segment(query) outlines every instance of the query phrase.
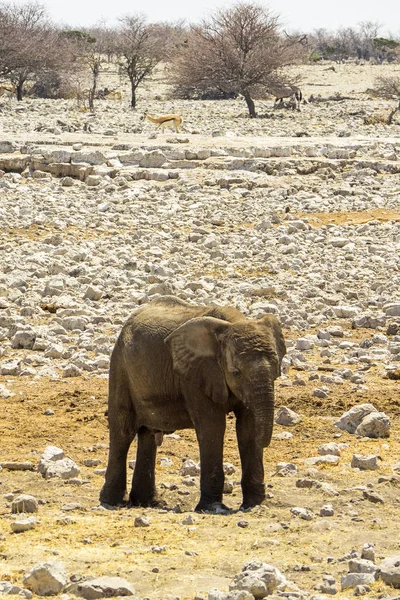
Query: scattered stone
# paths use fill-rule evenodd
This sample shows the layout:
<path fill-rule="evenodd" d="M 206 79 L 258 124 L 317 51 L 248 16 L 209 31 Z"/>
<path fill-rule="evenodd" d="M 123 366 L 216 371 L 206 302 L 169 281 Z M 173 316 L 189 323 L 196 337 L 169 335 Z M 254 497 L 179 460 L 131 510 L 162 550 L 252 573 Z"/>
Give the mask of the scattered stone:
<path fill-rule="evenodd" d="M 265 563 L 260 563 L 257 561 L 251 561 L 243 566 L 242 572 L 237 574 L 229 586 L 229 591 L 246 591 L 253 595 L 256 600 L 264 598 L 265 596 L 273 594 L 277 588 L 283 591 L 287 584 L 286 579 L 277 568 Z"/>
<path fill-rule="evenodd" d="M 284 432 L 277 433 L 272 435 L 272 439 L 280 440 L 284 440 L 291 439 L 293 436 L 294 435 L 290 432 L 282 431 Z"/>
<path fill-rule="evenodd" d="M 29 600 L 32 598 L 32 592 L 26 589 L 24 589 L 7 581 L 0 581 L 0 595 L 17 595 L 22 598 Z"/>
<path fill-rule="evenodd" d="M 80 469 L 72 459 L 66 458 L 62 449 L 52 446 L 46 448 L 41 457 L 38 467 L 39 472 L 47 479 L 55 477 L 59 477 L 63 479 L 68 479 L 76 477 L 79 473 Z"/>
<path fill-rule="evenodd" d="M 21 514 L 21 518 L 20 518 L 15 521 L 11 523 L 11 528 L 14 533 L 19 533 L 27 531 L 35 528 L 37 523 L 35 517 L 31 517 L 23 518 L 25 516 Z"/>
<path fill-rule="evenodd" d="M 371 591 L 371 587 L 368 585 L 358 585 L 355 587 L 354 594 L 356 596 L 361 596 L 365 595 Z"/>
<path fill-rule="evenodd" d="M 1 462 L 0 466 L 4 469 L 12 471 L 33 471 L 34 467 L 33 463 L 29 462 Z"/>
<path fill-rule="evenodd" d="M 386 584 L 396 588 L 400 588 L 400 554 L 388 557 L 382 562 L 379 568 L 379 575 L 383 582 Z"/>
<path fill-rule="evenodd" d="M 117 577 L 103 576 L 96 578 L 90 579 L 73 585 L 72 588 L 74 595 L 88 600 L 94 600 L 98 598 L 108 598 L 134 596 L 135 594 L 135 587 L 123 578 Z"/>
<path fill-rule="evenodd" d="M 282 462 L 277 464 L 276 470 L 274 474 L 276 476 L 283 477 L 292 476 L 298 474 L 298 468 L 295 464 L 291 463 Z"/>
<path fill-rule="evenodd" d="M 355 588 L 360 585 L 369 585 L 374 583 L 375 579 L 374 575 L 370 573 L 349 573 L 341 578 L 341 587 L 342 591 L 348 589 Z"/>
<path fill-rule="evenodd" d="M 12 514 L 21 513 L 36 513 L 38 510 L 38 503 L 35 497 L 27 494 L 22 494 L 13 499 L 12 506 Z"/>
<path fill-rule="evenodd" d="M 46 479 L 57 477 L 64 479 L 68 479 L 76 477 L 79 473 L 80 469 L 73 460 L 67 458 L 54 462 L 50 462 L 47 467 L 44 475 Z"/>
<path fill-rule="evenodd" d="M 341 451 L 340 447 L 337 443 L 331 442 L 329 443 L 323 444 L 318 447 L 318 453 L 321 455 L 329 455 L 333 456 L 334 455 L 339 456 L 341 455 Z"/>
<path fill-rule="evenodd" d="M 25 575 L 23 579 L 24 585 L 30 589 L 34 593 L 40 596 L 56 595 L 62 592 L 67 584 L 68 580 L 66 573 L 62 564 L 58 562 L 43 562 L 45 563 L 40 563 L 31 568 Z"/>
<path fill-rule="evenodd" d="M 199 463 L 195 463 L 192 459 L 187 459 L 183 464 L 180 470 L 180 474 L 183 476 L 195 476 L 200 474 L 200 467 Z"/>
<path fill-rule="evenodd" d="M 143 516 L 138 516 L 135 518 L 134 525 L 136 527 L 148 527 L 150 526 L 150 522 L 148 518 Z"/>
<path fill-rule="evenodd" d="M 301 422 L 301 417 L 294 411 L 289 408 L 282 406 L 277 412 L 275 419 L 275 423 L 285 426 L 293 426 Z"/>
<path fill-rule="evenodd" d="M 357 454 L 354 454 L 352 458 L 351 465 L 352 468 L 357 468 L 361 470 L 375 470 L 380 468 L 378 463 L 379 457 L 375 455 L 365 456 Z"/>
<path fill-rule="evenodd" d="M 300 507 L 293 507 L 289 510 L 292 514 L 292 515 L 308 521 L 312 520 L 316 517 L 315 516 L 311 510 L 306 508 Z"/>
<path fill-rule="evenodd" d="M 320 510 L 320 516 L 325 517 L 329 517 L 334 516 L 334 509 L 332 505 L 331 504 L 327 504 L 323 506 L 322 506 Z"/>
<path fill-rule="evenodd" d="M 361 558 L 375 562 L 375 547 L 373 543 L 366 542 L 363 546 L 361 554 Z"/>
<path fill-rule="evenodd" d="M 328 388 L 324 387 L 320 387 L 322 388 L 315 388 L 312 392 L 312 396 L 315 397 L 323 399 L 327 398 L 329 394 L 327 393 L 329 392 Z"/>
<path fill-rule="evenodd" d="M 243 528 L 247 528 L 249 526 L 249 522 L 247 520 L 243 520 L 243 519 L 239 521 L 238 521 L 237 525 L 239 526 L 237 527 Z"/>
<path fill-rule="evenodd" d="M 336 496 L 340 494 L 332 485 L 322 481 L 307 478 L 303 478 L 296 481 L 296 487 L 301 488 L 314 488 L 323 492 L 330 496 Z"/>
<path fill-rule="evenodd" d="M 390 419 L 385 413 L 381 412 L 372 412 L 363 418 L 361 422 L 358 426 L 355 432 L 358 435 L 363 437 L 378 438 L 382 438 L 389 437 L 390 433 Z"/>
<path fill-rule="evenodd" d="M 315 457 L 311 457 L 307 459 L 304 460 L 304 465 L 308 467 L 312 466 L 316 466 L 326 464 L 336 465 L 339 463 L 339 459 L 340 457 L 336 455 L 332 455 L 326 454 L 328 455 L 322 455 Z"/>
<path fill-rule="evenodd" d="M 367 490 L 363 490 L 363 497 L 367 500 L 373 503 L 377 503 L 384 504 L 384 498 L 380 495 L 372 491 Z"/>
<path fill-rule="evenodd" d="M 360 558 L 362 559 L 351 559 L 349 562 L 349 573 L 371 573 L 375 574 L 377 570 L 377 566 L 372 561 Z"/>
<path fill-rule="evenodd" d="M 350 433 L 355 433 L 357 428 L 361 423 L 364 418 L 371 413 L 378 412 L 375 407 L 371 404 L 362 404 L 354 407 L 342 415 L 338 422 L 335 423 L 336 427 L 343 430 L 347 431 Z"/>
<path fill-rule="evenodd" d="M 195 520 L 193 516 L 192 515 L 188 515 L 182 522 L 183 525 L 193 525 L 195 522 Z"/>

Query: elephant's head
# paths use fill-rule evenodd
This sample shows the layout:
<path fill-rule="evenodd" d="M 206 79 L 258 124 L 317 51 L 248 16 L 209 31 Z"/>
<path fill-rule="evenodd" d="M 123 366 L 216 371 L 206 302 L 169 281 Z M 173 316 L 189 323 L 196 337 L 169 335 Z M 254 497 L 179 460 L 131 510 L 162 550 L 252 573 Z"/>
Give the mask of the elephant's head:
<path fill-rule="evenodd" d="M 174 370 L 183 378 L 189 378 L 217 403 L 226 403 L 230 395 L 247 407 L 254 415 L 256 431 L 256 441 L 265 448 L 270 442 L 273 426 L 274 394 L 274 380 L 280 375 L 281 362 L 286 350 L 281 328 L 278 319 L 272 315 L 267 315 L 256 321 L 244 319 L 233 323 L 211 317 L 193 318 L 177 328 L 164 340 L 170 348 Z"/>

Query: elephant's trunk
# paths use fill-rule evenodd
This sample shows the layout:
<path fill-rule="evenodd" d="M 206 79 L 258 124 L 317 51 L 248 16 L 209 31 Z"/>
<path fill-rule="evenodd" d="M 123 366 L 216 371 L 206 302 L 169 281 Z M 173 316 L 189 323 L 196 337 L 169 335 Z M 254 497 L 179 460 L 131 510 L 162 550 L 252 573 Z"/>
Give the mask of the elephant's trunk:
<path fill-rule="evenodd" d="M 255 422 L 255 442 L 262 447 L 267 447 L 270 443 L 272 435 L 274 422 L 274 395 L 273 384 L 269 383 L 266 389 L 265 387 L 253 396 L 250 409 L 253 413 Z"/>

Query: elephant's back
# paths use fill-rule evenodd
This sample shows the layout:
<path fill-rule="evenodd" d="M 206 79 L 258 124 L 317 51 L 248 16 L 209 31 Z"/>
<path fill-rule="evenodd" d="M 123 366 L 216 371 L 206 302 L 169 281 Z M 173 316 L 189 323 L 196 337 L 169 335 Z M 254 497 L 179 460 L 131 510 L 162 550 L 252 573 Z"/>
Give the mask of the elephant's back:
<path fill-rule="evenodd" d="M 159 303 L 155 301 L 140 309 L 132 315 L 124 325 L 121 332 L 121 336 L 123 344 L 131 344 L 133 338 L 142 338 L 149 341 L 158 339 L 163 340 L 178 327 L 190 319 L 200 316 L 204 313 L 206 307 L 198 307 L 187 304 L 169 304 Z"/>

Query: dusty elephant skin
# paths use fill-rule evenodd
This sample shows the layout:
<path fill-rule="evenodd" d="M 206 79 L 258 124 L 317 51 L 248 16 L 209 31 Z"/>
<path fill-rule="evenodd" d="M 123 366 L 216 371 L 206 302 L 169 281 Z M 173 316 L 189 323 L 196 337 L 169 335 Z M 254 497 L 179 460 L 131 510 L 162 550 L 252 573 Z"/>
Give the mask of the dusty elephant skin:
<path fill-rule="evenodd" d="M 115 505 L 122 502 L 126 489 L 126 461 L 129 448 L 134 436 L 138 434 L 137 457 L 129 500 L 134 507 L 155 505 L 155 461 L 160 432 L 167 433 L 186 428 L 195 428 L 200 451 L 201 469 L 201 498 L 195 510 L 217 510 L 222 507 L 223 482 L 223 444 L 227 413 L 233 411 L 236 417 L 236 430 L 242 469 L 242 508 L 248 508 L 261 503 L 264 498 L 263 448 L 269 445 L 273 429 L 274 381 L 279 375 L 281 362 L 286 350 L 279 322 L 273 315 L 267 315 L 256 321 L 247 319 L 234 307 L 195 306 L 172 296 L 161 297 L 138 309 L 125 324 L 113 350 L 110 367 L 108 416 L 110 437 L 109 458 L 105 482 L 100 495 L 100 502 Z"/>

